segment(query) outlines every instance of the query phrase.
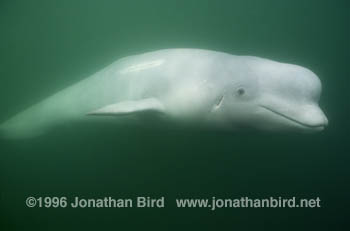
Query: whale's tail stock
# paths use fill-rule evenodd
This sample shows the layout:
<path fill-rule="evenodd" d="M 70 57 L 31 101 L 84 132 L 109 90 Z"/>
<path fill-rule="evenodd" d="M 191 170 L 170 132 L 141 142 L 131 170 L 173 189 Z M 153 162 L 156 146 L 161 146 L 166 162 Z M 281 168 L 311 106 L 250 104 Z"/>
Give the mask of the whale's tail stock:
<path fill-rule="evenodd" d="M 26 139 L 38 137 L 44 133 L 44 129 L 40 126 L 37 126 L 37 124 L 23 123 L 12 123 L 12 121 L 9 121 L 4 123 L 0 124 L 0 139 Z"/>
<path fill-rule="evenodd" d="M 9 126 L 8 126 L 6 122 L 1 124 L 0 125 L 0 139 L 15 139 L 21 137 L 18 134 L 16 135 L 17 132 Z"/>
<path fill-rule="evenodd" d="M 35 118 L 35 116 L 30 110 L 26 110 L 26 111 L 20 113 L 14 116 L 6 121 L 2 123 L 0 123 L 0 139 L 24 139 L 37 137 L 43 133 L 43 127 L 38 120 L 40 120 L 39 118 Z"/>
<path fill-rule="evenodd" d="M 2 139 L 6 138 L 6 134 L 5 136 L 6 133 L 4 128 L 3 125 L 0 125 L 0 139 Z"/>
<path fill-rule="evenodd" d="M 28 127 L 21 127 L 21 124 L 12 124 L 8 122 L 6 122 L 0 125 L 0 139 L 21 139 L 32 138 L 37 136 L 41 134 L 35 129 L 31 129 Z"/>
<path fill-rule="evenodd" d="M 15 136 L 12 132 L 12 130 L 8 124 L 7 120 L 6 122 L 1 122 L 0 125 L 0 139 L 11 139 L 11 137 L 15 138 Z"/>

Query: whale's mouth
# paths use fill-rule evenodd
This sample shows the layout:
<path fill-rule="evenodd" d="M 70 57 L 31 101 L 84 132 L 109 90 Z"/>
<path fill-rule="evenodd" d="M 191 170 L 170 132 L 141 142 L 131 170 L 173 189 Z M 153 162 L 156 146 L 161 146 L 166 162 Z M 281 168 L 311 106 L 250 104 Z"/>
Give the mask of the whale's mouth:
<path fill-rule="evenodd" d="M 262 105 L 258 105 L 261 107 L 273 113 L 290 121 L 303 127 L 316 130 L 323 130 L 325 126 L 325 124 L 323 123 L 313 125 L 307 124 L 291 117 L 279 112 L 272 109 L 268 107 Z"/>

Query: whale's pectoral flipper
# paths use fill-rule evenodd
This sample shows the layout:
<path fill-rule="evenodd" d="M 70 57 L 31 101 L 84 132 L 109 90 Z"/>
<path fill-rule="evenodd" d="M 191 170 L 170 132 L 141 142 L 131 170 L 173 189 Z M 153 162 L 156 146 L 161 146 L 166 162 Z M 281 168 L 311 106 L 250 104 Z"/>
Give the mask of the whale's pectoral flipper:
<path fill-rule="evenodd" d="M 148 99 L 143 99 L 135 101 L 123 101 L 118 103 L 105 106 L 95 111 L 93 111 L 87 114 L 87 115 L 108 116 L 113 116 L 126 115 L 139 113 L 152 112 L 162 112 L 164 111 L 164 107 L 162 103 L 157 99 L 153 98 L 146 98 Z"/>

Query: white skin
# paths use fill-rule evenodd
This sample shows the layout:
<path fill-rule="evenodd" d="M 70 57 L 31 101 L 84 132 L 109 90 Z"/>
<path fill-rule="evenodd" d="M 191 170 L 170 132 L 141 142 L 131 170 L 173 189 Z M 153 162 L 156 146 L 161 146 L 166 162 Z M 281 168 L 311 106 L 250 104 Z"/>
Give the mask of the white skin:
<path fill-rule="evenodd" d="M 91 120 L 102 120 L 112 117 L 117 120 L 131 116 L 141 119 L 146 115 L 168 122 L 172 121 L 178 124 L 203 126 L 223 130 L 235 130 L 241 127 L 250 127 L 265 130 L 273 130 L 318 131 L 323 129 L 328 122 L 326 117 L 317 104 L 321 93 L 321 82 L 315 74 L 305 68 L 295 65 L 281 63 L 261 58 L 246 56 L 236 56 L 213 51 L 194 49 L 167 49 L 129 57 L 119 60 L 92 76 L 78 83 L 59 92 L 10 119 L 1 126 L 2 133 L 9 137 L 18 138 L 32 137 L 42 134 L 50 128 L 68 121 Z"/>

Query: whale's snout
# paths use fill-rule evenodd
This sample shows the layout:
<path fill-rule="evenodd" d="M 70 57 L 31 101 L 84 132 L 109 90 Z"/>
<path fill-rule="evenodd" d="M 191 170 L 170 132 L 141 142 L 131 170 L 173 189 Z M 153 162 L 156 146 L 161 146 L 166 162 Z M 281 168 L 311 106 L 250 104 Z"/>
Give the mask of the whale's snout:
<path fill-rule="evenodd" d="M 324 117 L 324 125 L 325 127 L 329 125 L 328 124 L 329 122 L 327 117 L 325 115 Z"/>
<path fill-rule="evenodd" d="M 320 125 L 318 126 L 321 126 L 325 128 L 326 127 L 327 127 L 329 122 L 327 117 L 326 116 L 321 110 L 320 108 L 320 110 L 322 113 L 322 115 L 320 119 L 318 124 Z"/>
<path fill-rule="evenodd" d="M 299 108 L 299 112 L 296 113 L 296 120 L 300 122 L 302 124 L 309 127 L 314 128 L 318 128 L 316 127 L 322 128 L 326 127 L 328 124 L 328 120 L 326 116 L 319 106 L 311 104 L 311 105 L 300 106 Z"/>
<path fill-rule="evenodd" d="M 268 118 L 267 121 L 275 121 L 275 125 L 290 128 L 295 128 L 299 130 L 322 131 L 328 125 L 329 121 L 324 113 L 317 104 L 305 104 L 305 105 L 277 102 L 270 103 L 266 104 L 261 104 L 260 106 L 263 111 L 264 119 Z"/>

